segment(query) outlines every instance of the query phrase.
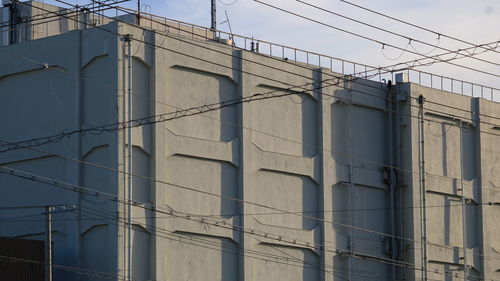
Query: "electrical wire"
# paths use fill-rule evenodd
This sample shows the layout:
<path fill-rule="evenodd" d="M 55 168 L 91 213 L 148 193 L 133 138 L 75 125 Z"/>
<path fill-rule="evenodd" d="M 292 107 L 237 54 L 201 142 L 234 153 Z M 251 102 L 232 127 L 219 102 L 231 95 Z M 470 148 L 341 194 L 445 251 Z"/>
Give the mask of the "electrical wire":
<path fill-rule="evenodd" d="M 406 63 L 402 63 L 391 66 L 389 67 L 392 67 L 392 70 L 388 70 L 391 72 L 394 71 L 397 66 L 403 64 L 411 65 L 410 64 L 409 62 L 404 62 Z M 426 64 L 418 63 L 421 65 L 429 65 L 438 61 L 436 60 L 433 62 L 431 62 Z M 412 66 L 410 67 L 414 67 L 414 66 L 418 61 L 419 60 L 412 61 L 414 65 Z M 425 72 L 420 72 L 432 76 L 434 74 Z M 377 68 L 379 72 L 378 75 L 380 75 L 381 74 L 380 69 L 382 68 Z M 452 82 L 453 80 L 453 78 L 446 77 L 447 79 L 451 79 Z M 401 71 L 406 69 L 398 69 L 398 71 Z M 454 58 L 450 59 L 447 59 L 447 61 L 454 59 Z M 493 88 L 490 87 L 491 91 L 493 91 Z M 111 6 L 107 5 L 110 7 L 117 8 L 112 6 Z M 173 39 L 179 40 L 178 39 L 174 37 Z M 465 82 L 470 84 L 472 83 L 470 82 Z M 496 42 L 497 44 L 497 48 L 498 46 L 498 42 Z M 157 47 L 162 47 L 160 46 L 154 46 Z M 152 45 L 155 45 L 153 44 L 149 43 Z M 227 55 L 226 53 L 223 55 Z M 443 78 L 445 77 L 439 76 Z M 290 63 L 291 65 L 291 62 L 287 62 Z M 268 64 L 267 67 L 269 67 Z M 148 42 L 143 42 L 146 43 Z M 458 50 L 457 53 L 458 55 Z M 310 79 L 309 76 L 308 78 Z M 63 3 L 65 3 L 64 1 Z M 122 9 L 124 9 L 123 7 Z M 190 43 L 192 43 L 191 41 Z M 273 58 L 272 56 L 271 58 Z M 274 59 L 276 59 L 275 57 Z M 355 62 L 354 64 L 356 64 Z M 372 66 L 371 68 L 373 68 Z M 463 81 L 462 82 L 463 84 Z"/>
<path fill-rule="evenodd" d="M 372 96 L 377 97 L 379 96 L 372 95 Z M 497 124 L 493 124 L 491 125 L 495 125 Z M 437 112 L 439 112 L 438 110 Z M 465 118 L 467 118 L 466 116 Z M 441 113 L 442 113 L 442 112 L 441 111 Z M 471 111 L 471 113 L 472 113 L 472 112 Z"/>
<path fill-rule="evenodd" d="M 238 256 L 247 257 L 267 262 L 273 259 L 280 263 L 289 262 L 289 258 L 261 251 L 250 249 L 243 249 L 238 246 L 222 245 L 214 242 L 210 240 L 194 236 L 201 236 L 195 233 L 183 234 L 182 232 L 176 233 L 176 231 L 170 230 L 156 226 L 149 227 L 155 237 L 165 238 L 171 241 L 174 240 L 170 237 L 179 238 L 179 243 L 186 244 L 186 241 L 182 241 L 183 238 L 188 238 L 191 242 L 187 244 L 231 254 Z M 334 273 L 343 268 L 329 265 L 323 265 L 311 263 L 301 259 L 295 258 L 296 263 L 302 264 L 304 268 L 309 268 L 318 269 L 323 272 L 339 277 L 341 277 Z M 103 213 L 101 211 L 90 208 L 91 211 L 87 217 L 94 219 L 102 220 L 110 224 L 121 226 L 113 221 L 117 220 L 119 223 L 121 219 L 125 223 L 126 223 L 125 219 L 114 216 L 110 217 L 112 221 L 106 221 L 107 214 Z M 241 230 L 234 229 L 232 226 L 216 225 L 215 224 L 211 226 L 242 232 Z M 145 233 L 151 235 L 149 231 L 139 228 L 134 229 Z M 132 224 L 141 225 L 141 223 L 134 220 Z M 206 246 L 207 244 L 215 247 L 214 249 Z M 188 219 L 195 224 L 199 222 Z M 191 241 L 195 241 L 202 244 L 195 244 Z M 88 207 L 82 206 L 83 208 L 88 209 Z M 213 237 L 216 238 L 225 238 L 223 237 Z"/>
<path fill-rule="evenodd" d="M 220 3 L 226 6 L 231 6 L 238 2 L 240 0 L 234 0 L 231 2 L 227 3 L 221 0 L 218 0 Z"/>
<path fill-rule="evenodd" d="M 24 59 L 31 62 L 39 65 L 43 67 L 47 67 L 47 65 L 49 64 L 36 62 L 30 59 L 20 56 L 14 54 L 10 54 L 17 57 L 21 59 Z M 56 68 L 52 69 L 66 74 L 70 74 L 67 71 L 63 71 Z M 229 55 L 228 54 L 214 49 L 208 48 L 209 50 L 216 51 L 225 55 Z M 187 43 L 190 43 L 200 47 L 205 47 L 183 40 L 180 41 Z M 303 75 L 299 75 L 300 77 L 305 77 L 303 78 L 311 79 L 310 77 Z M 287 73 L 297 75 L 297 73 L 288 71 Z M 174 37 L 171 38 L 173 39 L 180 40 Z M 109 85 L 106 85 L 104 86 L 109 87 Z M 119 91 L 121 90 L 119 89 L 115 89 Z M 492 118 L 497 118 L 498 120 L 498 117 L 494 117 Z M 480 113 L 479 115 L 484 115 Z M 254 74 L 248 73 L 252 75 Z M 81 80 L 81 77 L 77 77 L 80 78 Z M 281 69 L 280 69 L 278 70 L 283 70 Z"/>
<path fill-rule="evenodd" d="M 332 222 L 326 222 L 332 224 L 355 229 L 372 233 L 399 238 L 399 239 L 412 241 L 419 242 L 413 239 L 407 238 L 401 236 L 397 236 L 371 230 L 338 223 Z M 221 195 L 215 194 L 192 188 L 171 183 L 164 182 L 159 180 L 155 180 L 156 182 L 183 188 L 183 189 L 194 190 L 203 194 L 212 195 L 217 197 L 224 198 L 236 201 L 243 202 L 243 201 L 239 199 Z M 99 192 L 88 188 L 84 188 L 84 190 L 91 190 L 87 193 L 90 195 L 102 198 L 106 197 L 109 200 L 120 202 L 117 196 L 115 195 Z M 277 210 L 285 214 L 294 214 L 286 211 L 279 210 L 275 208 L 260 204 L 250 202 L 246 202 L 249 204 L 258 206 L 262 206 L 265 208 Z M 13 171 L 20 171 L 20 170 L 10 168 L 4 166 L 0 166 L 2 168 L 10 170 L 12 172 L 8 174 L 10 174 L 31 180 L 35 179 L 32 177 L 25 177 L 13 174 Z M 303 215 L 298 216 L 311 218 L 322 222 L 326 221 L 317 218 Z M 136 202 L 132 201 L 130 202 L 124 202 L 127 204 L 132 204 L 135 206 L 141 206 Z M 187 214 L 188 220 L 192 216 L 191 214 Z M 147 179 L 149 178 L 136 175 L 138 177 Z M 64 184 L 75 187 L 75 185 L 64 183 Z M 167 214 L 172 215 L 171 210 Z M 60 181 L 54 180 L 55 184 Z M 31 174 L 26 172 L 21 171 L 22 173 Z M 159 210 L 153 207 L 152 210 Z M 109 169 L 119 171 L 115 169 L 107 168 Z M 61 186 L 56 184 L 55 186 L 57 187 Z M 51 181 L 47 184 L 51 185 Z"/>
<path fill-rule="evenodd" d="M 384 13 L 378 12 L 372 9 L 367 8 L 358 4 L 356 4 L 352 2 L 344 0 L 339 0 L 344 3 L 352 6 L 378 15 L 399 22 L 416 28 L 422 30 L 432 33 L 438 36 L 439 37 L 443 37 L 472 46 L 477 46 L 476 44 L 451 36 L 420 26 L 394 17 Z M 486 48 L 485 49 L 483 45 L 478 48 L 484 48 L 485 50 L 492 51 L 498 53 L 500 53 L 500 52 L 495 49 Z"/>
<path fill-rule="evenodd" d="M 153 207 L 146 207 L 137 202 L 129 200 L 122 200 L 115 196 L 108 197 L 109 195 L 105 193 L 93 190 L 93 189 L 63 182 L 57 180 L 35 175 L 31 173 L 25 172 L 15 169 L 0 166 L 0 168 L 8 169 L 12 172 L 6 174 L 20 177 L 29 180 L 65 189 L 76 192 L 82 192 L 89 195 L 123 204 L 129 204 L 146 209 L 149 209 L 155 212 L 162 212 L 158 209 Z M 415 270 L 423 270 L 416 267 L 412 267 L 412 264 L 406 263 L 399 261 L 395 261 L 378 257 L 368 256 L 364 254 L 350 252 L 350 255 L 356 258 L 395 265 L 414 269 Z M 282 236 L 271 237 L 266 232 L 262 237 L 276 240 L 280 242 L 286 242 L 299 245 L 298 240 L 288 241 L 284 240 Z M 350 251 L 335 249 L 332 253 L 347 255 Z M 225 225 L 221 223 L 215 222 L 213 226 L 225 227 Z M 208 225 L 212 225 L 212 223 L 202 220 L 198 221 Z M 13 172 L 13 171 L 20 172 L 29 176 L 22 176 Z M 448 273 L 439 273 L 436 268 L 433 273 L 444 275 Z M 179 217 L 190 221 L 192 219 L 188 216 L 184 217 Z M 258 234 L 252 230 L 249 234 L 258 236 Z M 307 248 L 315 248 L 318 246 L 314 246 L 306 244 Z M 238 230 L 238 227 L 229 227 L 229 229 Z M 320 247 L 321 250 L 325 250 L 327 247 Z M 175 214 L 171 211 L 169 211 L 171 215 Z"/>
<path fill-rule="evenodd" d="M 95 277 L 109 279 L 121 279 L 125 277 L 119 274 L 114 274 L 98 271 L 81 268 L 52 263 L 51 266 L 57 269 L 75 273 Z M 13 263 L 27 263 L 45 265 L 45 263 L 40 261 L 23 258 L 15 257 L 10 256 L 0 255 L 0 261 L 8 262 Z M 136 281 L 136 279 L 129 279 L 132 281 Z"/>
<path fill-rule="evenodd" d="M 439 57 L 439 61 L 435 58 L 433 62 L 425 63 L 421 63 L 417 60 L 412 61 L 413 63 L 413 68 L 418 62 L 420 66 L 427 66 L 437 62 L 449 61 L 453 60 L 456 58 L 447 59 L 445 60 L 440 58 L 441 55 L 446 55 L 448 53 L 444 53 L 435 57 Z M 115 6 L 112 6 L 108 4 L 102 4 L 119 10 L 134 11 L 132 10 Z M 386 71 L 389 72 L 395 71 L 395 68 L 399 65 L 400 65 L 404 64 L 409 66 L 410 68 L 410 63 L 408 62 L 404 62 L 406 63 L 402 63 L 391 66 L 394 69 Z M 500 41 L 496 41 L 488 44 L 482 44 L 484 45 L 495 44 L 496 42 L 496 47 L 497 49 Z M 464 49 L 459 49 L 459 50 L 451 52 L 452 53 L 457 53 L 457 55 L 462 50 L 466 50 Z M 154 23 L 165 24 L 152 19 L 151 19 Z M 419 73 L 423 73 L 429 75 L 433 75 L 432 73 L 422 72 L 422 71 Z M 375 68 L 370 66 L 370 68 L 377 69 L 375 70 L 380 70 L 380 68 Z M 56 0 L 56 1 L 67 4 L 66 2 Z M 407 69 L 399 69 L 396 71 L 402 71 Z M 116 19 L 111 18 L 109 19 L 116 20 L 122 22 L 124 22 Z M 182 32 L 191 33 L 188 31 L 184 31 Z M 465 83 L 473 84 L 474 83 L 468 82 Z M 148 44 L 147 42 L 143 42 L 143 43 Z M 476 49 L 479 46 L 475 46 Z M 447 79 L 452 79 L 453 81 L 452 77 Z M 150 43 L 149 43 L 151 45 L 155 45 Z M 471 49 L 475 47 L 471 47 L 470 49 Z M 333 59 L 337 59 L 339 58 L 335 58 Z M 423 58 L 424 60 L 427 58 Z M 357 65 L 361 65 L 363 64 L 359 64 Z M 194 32 L 193 35 L 194 37 Z"/>
<path fill-rule="evenodd" d="M 425 64 L 421 64 L 420 62 L 420 66 L 425 65 L 429 65 L 438 61 L 436 60 L 433 62 L 432 62 Z M 107 4 L 102 4 L 112 8 L 116 8 L 116 6 L 112 6 Z M 419 72 L 425 74 L 432 75 L 432 74 L 424 72 Z M 69 3 L 62 1 L 58 1 L 65 4 L 67 4 Z M 401 63 L 406 65 L 410 66 L 410 64 L 408 63 Z M 393 70 L 394 70 L 397 65 L 394 65 Z M 123 9 L 128 10 L 130 9 L 120 8 L 118 9 Z M 417 64 L 415 63 L 414 62 L 413 67 Z M 498 46 L 498 40 L 497 43 L 497 48 Z M 461 50 L 458 50 L 457 53 L 458 55 L 458 52 Z M 398 71 L 402 70 L 404 69 L 400 69 Z M 468 83 L 470 84 L 470 82 L 465 82 Z M 37 8 L 39 7 L 34 7 Z M 156 20 L 155 22 L 157 22 Z M 486 45 L 485 43 L 484 45 Z M 450 60 L 449 58 L 448 60 Z M 449 77 L 448 79 L 450 79 Z"/>
<path fill-rule="evenodd" d="M 281 8 L 259 0 L 253 0 L 253 1 L 272 8 L 286 13 L 309 21 L 322 25 L 347 34 L 363 39 L 374 42 L 378 44 L 392 47 L 399 50 L 403 50 L 405 49 L 373 38 L 340 28 L 314 19 L 291 11 Z M 451 65 L 472 71 L 484 74 L 498 78 L 500 78 L 500 75 L 492 72 L 485 71 L 462 65 L 447 61 L 442 60 L 437 58 L 430 57 L 410 50 L 406 50 L 407 52 L 429 59 L 435 59 L 445 63 Z"/>
<path fill-rule="evenodd" d="M 302 0 L 296 0 L 296 1 L 319 10 L 341 17 L 365 26 L 393 35 L 409 40 L 408 46 L 404 49 L 400 56 L 399 55 L 398 60 L 407 49 L 409 45 L 413 42 L 417 42 L 431 47 L 449 52 L 452 52 L 452 50 L 425 42 L 426 41 L 419 40 L 387 29 L 352 18 L 322 7 L 310 3 Z M 497 66 L 500 66 L 500 64 L 492 61 L 479 58 L 471 56 L 470 58 L 485 63 Z M 419 52 L 412 47 L 416 54 L 423 56 L 428 56 Z"/>
<path fill-rule="evenodd" d="M 188 213 L 193 218 L 201 218 L 205 217 L 212 218 L 238 217 L 249 216 L 261 216 L 284 215 L 282 212 L 259 212 L 255 213 L 225 213 L 218 215 L 195 213 Z M 368 212 L 387 211 L 392 209 L 390 208 L 365 208 L 359 209 L 353 208 L 355 209 L 341 209 L 317 211 L 290 211 L 290 213 L 299 214 L 311 214 L 332 213 L 355 212 Z M 24 216 L 0 218 L 0 222 L 4 223 L 7 222 L 34 222 L 45 221 L 44 218 L 25 220 L 21 218 L 44 215 L 46 213 L 38 213 Z M 434 205 L 426 206 L 426 208 L 448 208 L 461 207 L 463 204 L 443 204 L 441 205 Z M 170 219 L 175 217 L 169 216 L 137 216 L 131 218 L 136 219 L 148 219 L 152 218 L 161 219 Z M 500 203 L 486 202 L 488 203 L 475 202 L 472 206 L 499 206 Z M 408 206 L 404 207 L 399 207 L 393 208 L 393 210 L 420 209 L 420 206 Z M 61 219 L 51 219 L 54 221 L 69 221 L 80 220 L 77 218 L 65 218 Z"/>
<path fill-rule="evenodd" d="M 68 136 L 71 134 L 62 133 L 63 135 Z M 92 133 L 93 130 L 82 130 L 84 131 L 88 131 Z M 34 139 L 35 140 L 31 140 L 35 142 L 39 141 L 40 140 Z M 181 114 L 182 115 L 186 112 L 184 111 L 179 113 Z M 58 139 L 58 136 L 51 136 L 53 137 L 57 139 Z M 145 121 L 147 120 L 139 120 L 139 122 Z M 46 67 L 46 64 L 43 64 L 43 67 Z M 304 85 L 308 85 L 313 83 L 308 83 Z M 105 129 L 103 128 L 97 128 L 97 130 L 101 129 Z M 32 63 L 36 63 L 38 64 L 40 63 L 34 62 Z M 292 89 L 294 88 L 296 87 L 292 87 Z M 165 116 L 162 116 L 159 118 L 163 117 Z M 329 86 L 331 85 L 326 85 Z M 72 132 L 75 133 L 77 132 Z M 224 103 L 223 101 L 222 103 Z M 188 109 L 187 111 L 189 111 Z M 123 128 L 125 128 L 124 126 Z M 39 145 L 41 145 L 40 143 Z"/>

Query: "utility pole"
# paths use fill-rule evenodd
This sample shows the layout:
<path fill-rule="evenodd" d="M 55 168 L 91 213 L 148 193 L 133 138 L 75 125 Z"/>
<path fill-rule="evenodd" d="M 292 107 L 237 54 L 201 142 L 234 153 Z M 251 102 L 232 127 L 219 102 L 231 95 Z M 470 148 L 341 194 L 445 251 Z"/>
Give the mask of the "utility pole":
<path fill-rule="evenodd" d="M 211 28 L 214 34 L 214 39 L 216 36 L 217 23 L 216 12 L 216 0 L 211 0 Z"/>
<path fill-rule="evenodd" d="M 141 5 L 140 0 L 137 0 L 137 9 L 138 13 L 137 18 L 137 23 L 140 27 L 140 21 L 141 15 L 140 13 L 141 9 Z"/>
<path fill-rule="evenodd" d="M 53 207 L 51 206 L 46 206 L 45 208 L 46 224 L 46 228 L 45 255 L 46 256 L 45 263 L 45 280 L 48 281 L 52 281 L 52 216 L 51 212 L 53 211 Z"/>

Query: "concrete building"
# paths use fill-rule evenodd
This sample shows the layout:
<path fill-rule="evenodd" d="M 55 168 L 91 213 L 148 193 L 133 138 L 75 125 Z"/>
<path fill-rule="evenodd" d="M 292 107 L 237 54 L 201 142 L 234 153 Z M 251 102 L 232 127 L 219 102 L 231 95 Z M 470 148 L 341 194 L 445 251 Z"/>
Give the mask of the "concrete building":
<path fill-rule="evenodd" d="M 78 15 L 78 26 L 56 30 L 57 21 L 45 24 L 53 27 L 47 35 L 6 39 L 0 50 L 0 217 L 0 236 L 45 240 L 44 206 L 54 206 L 52 216 L 54 280 L 125 280 L 129 273 L 133 280 L 226 280 L 500 280 L 500 241 L 497 222 L 500 218 L 500 147 L 500 105 L 494 101 L 498 90 L 488 88 L 492 96 L 473 97 L 443 90 L 412 83 L 401 73 L 394 85 L 368 79 L 354 78 L 331 57 L 299 51 L 299 57 L 307 53 L 307 60 L 297 58 L 297 49 L 234 36 L 230 40 L 223 33 L 147 15 L 136 25 L 136 15 L 123 15 L 120 21 L 104 20 L 92 27 L 81 23 L 86 15 Z M 142 118 L 147 124 L 128 126 L 98 128 L 105 125 L 128 121 L 130 104 L 132 121 Z M 34 14 L 40 4 L 33 2 L 23 13 Z M 131 166 L 129 162 L 129 142 L 132 150 Z M 358 69 L 374 70 L 357 63 Z M 59 10 L 44 4 L 43 9 Z M 318 66 L 311 62 L 317 56 Z"/>

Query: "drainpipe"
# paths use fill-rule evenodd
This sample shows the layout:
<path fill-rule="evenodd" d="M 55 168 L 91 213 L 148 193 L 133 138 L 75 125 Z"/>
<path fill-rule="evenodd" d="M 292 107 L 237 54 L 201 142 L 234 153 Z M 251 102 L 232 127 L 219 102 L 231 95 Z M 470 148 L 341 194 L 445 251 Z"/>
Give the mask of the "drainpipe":
<path fill-rule="evenodd" d="M 353 102 L 353 93 L 351 89 L 350 94 L 350 112 L 349 123 L 350 121 L 349 130 L 350 156 L 349 175 L 350 180 L 349 197 L 350 214 L 349 243 L 349 249 L 350 253 L 348 259 L 348 270 L 349 268 L 348 276 L 349 274 L 348 280 L 352 281 L 352 274 L 353 268 L 352 255 L 354 251 L 354 239 L 353 235 L 354 233 L 353 229 L 354 225 L 353 210 L 353 202 L 354 180 L 354 152 L 353 129 L 353 109 L 354 111 Z"/>
<path fill-rule="evenodd" d="M 127 234 L 128 237 L 127 242 L 127 254 L 128 280 L 132 280 L 132 247 L 131 243 L 132 237 L 131 238 L 132 230 L 131 212 L 132 204 L 131 206 L 132 196 L 132 151 L 133 145 L 132 132 L 132 128 L 130 123 L 132 119 L 132 62 L 131 39 L 132 35 L 128 34 L 126 39 L 128 43 L 128 70 L 127 68 L 128 76 L 128 93 L 127 97 L 128 101 L 128 118 L 127 118 L 129 122 L 127 132 L 128 130 L 128 177 L 127 184 L 128 182 L 127 199 L 128 199 L 127 203 L 128 207 L 127 212 L 127 221 L 128 225 Z"/>
<path fill-rule="evenodd" d="M 461 173 L 460 171 L 461 197 L 462 220 L 463 240 L 463 246 L 464 276 L 464 280 L 469 280 L 469 273 L 467 259 L 467 233 L 466 210 L 466 204 L 464 188 L 463 175 L 463 156 L 464 158 L 463 149 L 463 124 L 462 119 L 458 121 L 460 132 L 459 138 L 460 152 L 460 165 Z"/>
<path fill-rule="evenodd" d="M 393 108 L 392 89 L 392 85 L 390 82 L 387 86 L 387 94 L 388 98 L 387 105 L 387 111 L 388 119 L 387 117 L 388 133 L 388 154 L 389 162 L 388 160 L 389 167 L 388 172 L 389 170 L 388 180 L 389 190 L 390 212 L 390 246 L 391 258 L 394 262 L 397 258 L 396 248 L 395 227 L 395 210 L 394 206 L 395 200 L 395 178 L 393 150 L 393 137 L 394 139 L 393 130 Z M 391 269 L 392 275 L 392 280 L 396 280 L 396 266 L 397 265 L 393 264 Z"/>
<path fill-rule="evenodd" d="M 395 107 L 396 122 L 395 123 L 395 129 L 394 133 L 396 138 L 396 142 L 397 150 L 395 154 L 395 160 L 394 158 L 395 166 L 396 184 L 395 188 L 398 194 L 394 196 L 400 198 L 395 205 L 396 208 L 399 208 L 399 235 L 404 236 L 404 224 L 403 191 L 404 176 L 403 171 L 404 171 L 403 156 L 403 133 L 402 135 L 403 127 L 403 113 L 402 108 L 403 104 L 406 100 L 406 97 L 401 95 L 401 85 L 397 85 L 397 92 L 394 93 L 395 98 L 393 100 L 396 102 Z M 399 240 L 396 253 L 397 259 L 402 260 L 405 258 L 404 251 L 404 240 Z M 405 267 L 400 268 L 401 276 L 406 277 Z"/>
<path fill-rule="evenodd" d="M 421 218 L 420 222 L 421 230 L 421 268 L 422 280 L 427 281 L 427 244 L 426 217 L 426 187 L 425 154 L 425 146 L 424 123 L 424 107 L 423 107 L 425 100 L 421 94 L 418 99 L 419 107 L 419 133 L 418 137 L 419 143 L 419 157 L 420 191 L 420 203 L 421 211 L 420 209 Z"/>

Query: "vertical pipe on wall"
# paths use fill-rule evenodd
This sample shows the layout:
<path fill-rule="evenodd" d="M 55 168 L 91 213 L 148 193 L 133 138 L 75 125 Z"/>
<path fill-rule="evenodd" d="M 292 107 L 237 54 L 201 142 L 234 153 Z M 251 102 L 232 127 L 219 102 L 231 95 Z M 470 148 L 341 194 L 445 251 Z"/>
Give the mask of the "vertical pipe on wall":
<path fill-rule="evenodd" d="M 127 119 L 126 116 L 127 100 L 126 96 L 127 92 L 126 81 L 126 58 L 125 51 L 127 40 L 127 36 L 122 36 L 122 40 L 123 42 L 121 54 L 122 85 L 123 93 L 122 91 L 121 110 L 121 122 L 125 123 Z M 127 231 L 127 224 L 126 220 L 127 208 L 127 204 L 123 204 L 122 207 L 121 218 L 123 222 L 122 237 L 122 261 L 121 259 L 122 267 L 122 271 L 123 281 L 126 281 L 127 276 L 126 271 L 126 262 L 127 243 L 126 239 Z M 123 168 L 122 179 L 122 188 L 123 200 L 126 201 L 127 191 L 127 174 L 126 159 L 127 155 L 126 140 L 126 132 L 124 129 L 121 133 L 122 145 L 121 149 L 122 155 L 121 164 Z"/>
<path fill-rule="evenodd" d="M 421 243 L 421 272 L 423 281 L 427 281 L 427 244 L 426 217 L 426 192 L 425 157 L 425 146 L 424 123 L 424 110 L 423 106 L 424 102 L 424 98 L 421 94 L 418 99 L 419 105 L 419 132 L 418 136 L 419 144 L 419 169 L 420 179 L 419 183 L 420 187 L 420 211 L 421 219 L 420 217 Z"/>
<path fill-rule="evenodd" d="M 460 171 L 461 197 L 462 221 L 462 228 L 463 234 L 462 232 L 463 238 L 462 236 L 463 244 L 463 252 L 464 276 L 464 280 L 469 280 L 469 275 L 467 259 L 467 232 L 466 209 L 466 205 L 464 187 L 463 176 L 464 178 L 463 171 L 464 167 L 463 160 L 464 155 L 463 152 L 463 124 L 461 120 L 459 120 L 459 128 L 460 132 L 459 136 L 460 156 Z"/>
<path fill-rule="evenodd" d="M 352 281 L 352 273 L 353 269 L 352 258 L 352 253 L 354 249 L 353 227 L 354 227 L 353 211 L 354 207 L 353 205 L 354 173 L 354 152 L 353 129 L 353 112 L 354 108 L 353 101 L 353 92 L 351 89 L 350 94 L 350 99 L 349 132 L 350 154 L 349 177 L 350 184 L 349 191 L 349 201 L 350 217 L 349 221 L 350 225 L 349 232 L 350 232 L 349 239 L 349 250 L 351 253 L 348 258 L 348 280 Z M 351 83 L 355 83 L 352 80 Z"/>
<path fill-rule="evenodd" d="M 132 261 L 131 263 L 132 255 L 131 234 L 132 230 L 131 217 L 131 212 L 132 204 L 131 206 L 132 196 L 132 150 L 133 146 L 132 139 L 132 128 L 131 124 L 132 116 L 132 61 L 131 38 L 132 35 L 127 35 L 128 49 L 128 64 L 127 68 L 128 78 L 128 92 L 127 96 L 128 110 L 128 114 L 127 119 L 129 123 L 127 124 L 128 126 L 127 132 L 128 136 L 128 147 L 127 145 L 128 153 L 128 163 L 127 190 L 127 207 L 128 205 L 127 214 L 127 222 L 128 226 L 127 233 L 127 272 L 128 280 L 132 280 L 132 267 L 131 269 Z"/>
<path fill-rule="evenodd" d="M 403 160 L 403 115 L 402 105 L 403 97 L 401 94 L 401 85 L 397 85 L 397 92 L 394 93 L 395 97 L 396 104 L 395 109 L 396 107 L 395 115 L 396 113 L 395 132 L 394 132 L 396 139 L 397 147 L 397 151 L 395 155 L 395 160 L 396 186 L 396 190 L 398 194 L 394 196 L 400 198 L 395 206 L 399 211 L 399 236 L 404 236 L 404 228 L 403 219 L 404 215 L 403 200 L 403 190 L 402 188 L 404 180 L 403 179 L 404 174 L 403 173 L 404 169 Z M 397 258 L 398 256 L 400 260 L 404 260 L 404 240 L 400 240 L 401 245 L 398 245 Z M 401 276 L 404 278 L 406 276 L 405 267 L 400 267 Z"/>
<path fill-rule="evenodd" d="M 390 240 L 391 258 L 394 262 L 397 258 L 396 254 L 395 221 L 395 215 L 394 204 L 395 200 L 394 189 L 395 180 L 394 171 L 393 144 L 393 140 L 394 136 L 393 131 L 393 108 L 392 89 L 391 84 L 388 84 L 388 88 L 387 91 L 388 95 L 387 104 L 388 141 L 388 158 L 389 172 L 388 177 L 389 183 L 389 191 L 390 225 L 390 232 L 391 236 Z M 394 263 L 391 268 L 392 280 L 396 280 L 396 266 Z"/>

